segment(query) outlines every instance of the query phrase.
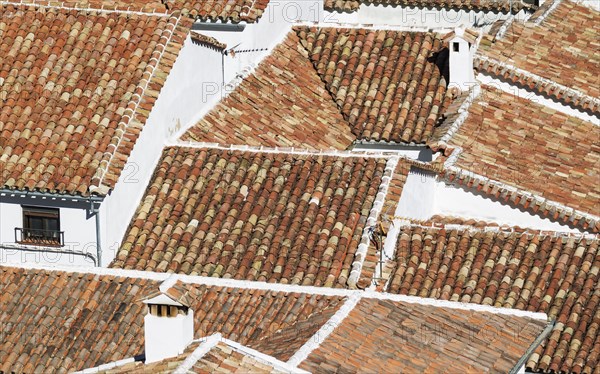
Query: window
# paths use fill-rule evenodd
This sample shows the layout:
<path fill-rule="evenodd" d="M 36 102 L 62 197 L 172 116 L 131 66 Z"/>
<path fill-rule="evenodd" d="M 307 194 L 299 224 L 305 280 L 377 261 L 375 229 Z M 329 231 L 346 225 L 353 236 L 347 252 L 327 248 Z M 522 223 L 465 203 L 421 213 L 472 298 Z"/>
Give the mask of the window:
<path fill-rule="evenodd" d="M 59 209 L 53 208 L 29 207 L 23 206 L 23 229 L 16 229 L 15 235 L 17 236 L 15 241 L 24 244 L 55 246 L 60 246 L 64 245 L 64 233 L 60 231 L 60 224 Z M 20 232 L 20 238 L 16 233 Z"/>
<path fill-rule="evenodd" d="M 459 52 L 459 42 L 454 42 L 453 45 L 453 51 L 455 52 Z"/>

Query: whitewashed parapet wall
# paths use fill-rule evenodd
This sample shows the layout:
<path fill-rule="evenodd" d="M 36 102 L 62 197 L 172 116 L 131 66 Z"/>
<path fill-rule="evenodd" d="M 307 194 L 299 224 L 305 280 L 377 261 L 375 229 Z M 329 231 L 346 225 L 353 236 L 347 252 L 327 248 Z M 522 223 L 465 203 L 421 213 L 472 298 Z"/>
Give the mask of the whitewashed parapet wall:
<path fill-rule="evenodd" d="M 435 215 L 472 219 L 496 223 L 501 225 L 516 226 L 538 230 L 548 230 L 566 232 L 580 232 L 570 227 L 493 200 L 486 196 L 479 194 L 448 184 L 434 173 L 412 168 L 405 183 L 396 213 L 397 218 L 401 218 L 417 220 L 426 220 Z"/>
<path fill-rule="evenodd" d="M 406 27 L 451 29 L 462 26 L 474 26 L 483 27 L 486 32 L 494 22 L 508 19 L 512 16 L 507 13 L 437 8 L 427 8 L 411 6 L 394 6 L 379 4 L 370 4 L 362 3 L 357 11 L 346 13 L 325 11 L 323 22 L 329 23 L 402 26 Z M 526 11 L 522 10 L 515 15 L 516 20 L 524 20 L 529 16 Z"/>

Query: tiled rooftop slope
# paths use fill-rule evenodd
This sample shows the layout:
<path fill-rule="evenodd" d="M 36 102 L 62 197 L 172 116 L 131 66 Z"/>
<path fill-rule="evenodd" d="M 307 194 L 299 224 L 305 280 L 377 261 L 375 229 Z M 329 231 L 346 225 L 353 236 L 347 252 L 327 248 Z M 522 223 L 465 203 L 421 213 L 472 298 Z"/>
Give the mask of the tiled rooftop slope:
<path fill-rule="evenodd" d="M 0 324 L 2 335 L 0 342 L 0 372 L 63 372 L 83 369 L 139 355 L 144 351 L 143 318 L 146 312 L 142 300 L 158 289 L 160 282 L 141 278 L 90 274 L 45 270 L 29 270 L 0 266 Z M 340 297 L 187 284 L 186 288 L 195 320 L 195 339 L 219 332 L 225 337 L 251 347 L 260 342 L 262 352 L 268 355 L 272 354 L 266 341 L 280 329 L 285 329 L 319 314 L 332 316 L 344 299 Z M 311 336 L 322 326 L 308 323 L 303 325 L 303 334 Z M 291 348 L 301 346 L 305 341 L 296 342 L 292 339 L 289 343 Z"/>
<path fill-rule="evenodd" d="M 548 199 L 589 214 L 600 216 L 600 175 L 598 167 L 600 160 L 600 145 L 597 126 L 589 122 L 572 117 L 524 98 L 520 98 L 489 86 L 484 86 L 481 95 L 469 109 L 469 116 L 450 142 L 450 146 L 463 147 L 455 166 L 542 196 Z"/>
<path fill-rule="evenodd" d="M 260 361 L 255 358 L 238 351 L 223 342 L 219 342 L 213 347 L 203 356 L 195 361 L 192 367 L 187 373 L 199 374 L 222 373 L 235 373 L 244 374 L 248 373 L 259 374 L 274 373 L 279 372 L 272 366 Z M 182 366 L 189 357 L 194 354 L 195 350 L 202 349 L 202 342 L 196 342 L 189 345 L 183 354 L 175 357 L 152 363 L 147 364 L 141 361 L 118 366 L 111 369 L 98 371 L 99 373 L 106 374 L 134 374 L 151 374 L 160 373 L 162 374 L 173 373 Z"/>
<path fill-rule="evenodd" d="M 204 21 L 221 21 L 225 22 L 230 21 L 236 23 L 244 21 L 250 23 L 256 22 L 261 16 L 269 4 L 269 0 L 162 0 L 170 11 L 181 11 L 183 15 L 188 15 Z"/>
<path fill-rule="evenodd" d="M 380 187 L 386 166 L 386 159 L 308 155 L 294 155 L 172 147 L 166 149 L 126 234 L 122 246 L 111 267 L 296 284 L 344 287 L 367 221 Z"/>
<path fill-rule="evenodd" d="M 402 229 L 398 240 L 395 264 L 387 291 L 401 294 L 511 308 L 546 313 L 551 318 L 556 320 L 556 324 L 545 342 L 537 348 L 526 364 L 528 368 L 537 372 L 570 373 L 591 373 L 598 369 L 600 353 L 599 339 L 600 315 L 600 264 L 599 239 L 579 239 L 527 233 L 511 233 L 457 230 L 406 226 Z"/>
<path fill-rule="evenodd" d="M 543 94 L 592 111 L 600 116 L 600 106 L 590 103 L 588 99 L 571 94 L 557 88 L 552 82 L 577 90 L 592 98 L 600 99 L 600 58 L 597 26 L 600 22 L 600 12 L 588 6 L 580 5 L 568 0 L 563 0 L 538 26 L 528 23 L 515 23 L 508 28 L 508 32 L 499 40 L 492 43 L 488 40 L 483 40 L 478 53 L 496 61 L 488 62 L 480 61 L 479 68 L 503 79 L 527 87 Z M 517 73 L 498 65 L 498 62 L 511 65 L 551 81 L 551 82 L 542 82 Z"/>
<path fill-rule="evenodd" d="M 81 195 L 89 195 L 91 186 L 103 184 L 110 189 L 115 184 L 164 82 L 166 74 L 170 71 L 190 25 L 189 21 L 167 16 L 153 16 L 108 12 L 83 11 L 0 4 L 0 57 L 0 135 L 0 186 L 4 188 Z M 144 90 L 147 84 L 152 90 Z"/>
<path fill-rule="evenodd" d="M 316 70 L 359 140 L 407 143 L 425 143 L 432 133 L 437 121 L 453 98 L 447 89 L 448 51 L 443 47 L 440 35 L 432 33 L 419 33 L 379 30 L 332 28 L 316 28 L 296 27 L 296 31 Z"/>
<path fill-rule="evenodd" d="M 242 22 L 254 23 L 259 19 L 269 4 L 269 0 L 69 0 L 65 1 L 53 0 L 14 0 L 10 2 L 17 3 L 33 4 L 41 6 L 66 7 L 88 9 L 100 9 L 157 13 L 177 13 L 203 21 Z"/>
<path fill-rule="evenodd" d="M 347 12 L 352 12 L 358 10 L 361 4 L 370 5 L 402 6 L 409 7 L 437 8 L 458 9 L 491 12 L 509 13 L 512 9 L 513 14 L 525 8 L 531 10 L 532 6 L 520 1 L 513 1 L 511 9 L 511 2 L 507 0 L 464 0 L 460 1 L 450 0 L 324 0 L 325 9 L 330 11 Z"/>
<path fill-rule="evenodd" d="M 245 79 L 232 93 L 222 100 L 203 118 L 182 136 L 182 140 L 186 140 L 227 144 L 276 147 L 294 147 L 312 149 L 347 149 L 355 139 L 341 114 L 306 57 L 306 53 L 300 45 L 298 38 L 294 33 L 290 33 L 259 66 L 254 73 Z"/>
<path fill-rule="evenodd" d="M 363 299 L 322 343 L 298 366 L 314 373 L 356 372 L 357 367 L 366 372 L 426 373 L 508 373 L 546 326 L 546 322 L 528 318 L 421 305 L 387 300 Z"/>

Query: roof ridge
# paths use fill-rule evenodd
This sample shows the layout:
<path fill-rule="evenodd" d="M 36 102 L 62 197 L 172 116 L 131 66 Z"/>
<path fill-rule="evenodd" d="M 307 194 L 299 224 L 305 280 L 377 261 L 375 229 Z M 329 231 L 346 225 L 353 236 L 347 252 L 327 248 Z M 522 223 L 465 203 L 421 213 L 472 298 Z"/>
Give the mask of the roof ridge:
<path fill-rule="evenodd" d="M 319 328 L 311 338 L 307 341 L 288 359 L 287 363 L 295 367 L 298 367 L 300 363 L 304 361 L 309 356 L 311 352 L 318 348 L 327 338 L 343 321 L 357 305 L 362 298 L 361 293 L 355 293 L 349 297 L 346 301 L 331 317 L 328 321 Z"/>
<path fill-rule="evenodd" d="M 389 25 L 354 23 L 350 23 L 340 22 L 336 23 L 332 22 L 318 22 L 302 21 L 294 24 L 293 29 L 304 27 L 308 27 L 320 29 L 343 29 L 350 30 L 356 29 L 360 30 L 383 31 L 411 32 L 420 33 L 435 33 L 442 34 L 454 30 L 454 27 L 439 27 L 417 26 L 393 25 Z"/>
<path fill-rule="evenodd" d="M 482 91 L 478 81 L 467 93 L 459 107 L 456 109 L 456 113 L 451 113 L 459 115 L 451 122 L 446 124 L 445 121 L 437 128 L 447 127 L 447 130 L 439 137 L 439 139 L 428 145 L 433 149 L 438 149 L 441 147 L 445 148 L 449 146 L 448 143 L 459 130 L 469 115 L 469 109 L 480 95 Z M 448 119 L 452 119 L 454 117 L 448 117 Z"/>
<path fill-rule="evenodd" d="M 69 6 L 70 2 L 66 1 L 40 0 L 12 0 L 10 1 L 0 1 L 0 6 L 8 5 L 40 8 L 47 9 L 51 9 L 72 10 L 84 12 L 116 13 L 121 14 L 127 14 L 162 17 L 167 17 L 171 15 L 166 9 L 164 12 L 157 12 L 155 7 L 154 12 L 144 11 L 144 6 L 137 7 L 127 6 L 127 8 L 114 5 L 114 9 L 102 4 L 102 6 L 98 8 L 90 7 L 85 7 Z"/>
<path fill-rule="evenodd" d="M 371 239 L 373 232 L 379 221 L 379 217 L 383 207 L 394 172 L 399 162 L 399 158 L 391 158 L 387 161 L 378 191 L 372 207 L 367 218 L 360 243 L 354 255 L 354 260 L 346 283 L 352 288 L 356 287 L 362 273 L 362 269 L 365 261 L 368 254 L 368 250 L 371 244 Z"/>
<path fill-rule="evenodd" d="M 563 98 L 566 96 L 576 98 L 578 103 L 582 101 L 593 103 L 594 112 L 600 110 L 600 99 L 588 95 L 579 90 L 569 87 L 563 85 L 550 79 L 541 76 L 515 66 L 481 54 L 474 55 L 474 62 L 481 66 L 486 63 L 494 65 L 505 70 L 509 70 L 521 76 L 529 78 L 537 83 L 533 89 L 525 89 L 528 91 L 539 93 L 542 97 L 543 95 L 537 87 L 541 85 L 551 85 L 553 91 L 562 91 L 567 94 L 557 98 L 560 102 L 568 104 Z M 504 74 L 497 74 L 490 72 L 486 67 L 481 74 L 488 75 L 484 73 L 486 72 L 491 75 L 498 76 L 498 79 L 514 86 L 510 81 L 504 78 Z M 571 105 L 585 109 L 581 104 L 574 104 L 572 98 L 569 101 Z M 591 122 L 597 126 L 599 125 L 593 122 Z"/>
<path fill-rule="evenodd" d="M 537 26 L 541 24 L 547 17 L 551 15 L 554 11 L 562 2 L 562 0 L 554 0 L 554 2 L 547 8 L 540 13 L 540 14 L 532 16 L 530 19 L 532 18 L 534 19 L 530 22 Z M 541 8 L 539 9 L 543 9 L 543 4 Z"/>
<path fill-rule="evenodd" d="M 600 234 L 583 233 L 537 229 L 530 229 L 528 228 L 523 231 L 514 230 L 514 228 L 509 229 L 498 226 L 489 225 L 482 228 L 466 224 L 449 224 L 434 222 L 427 224 L 420 222 L 416 222 L 409 218 L 397 217 L 400 222 L 399 228 L 407 227 L 440 230 L 456 230 L 460 232 L 487 233 L 489 232 L 496 233 L 512 234 L 538 236 L 548 236 L 556 238 L 570 238 L 592 240 L 600 240 Z"/>
<path fill-rule="evenodd" d="M 173 374 L 185 374 L 189 372 L 197 362 L 201 359 L 213 348 L 222 340 L 222 336 L 220 333 L 216 333 L 205 338 L 200 340 L 202 342 L 194 350 L 173 372 Z M 194 342 L 193 340 L 190 344 Z"/>
<path fill-rule="evenodd" d="M 159 42 L 156 48 L 161 47 L 159 56 L 151 58 L 146 68 L 142 77 L 142 81 L 138 84 L 138 88 L 143 85 L 141 92 L 133 94 L 130 103 L 138 96 L 134 103 L 134 107 L 129 109 L 130 104 L 125 111 L 121 120 L 118 125 L 113 138 L 118 137 L 116 144 L 111 141 L 111 145 L 115 148 L 106 159 L 107 150 L 100 161 L 98 168 L 92 179 L 92 183 L 89 189 L 92 192 L 104 189 L 103 183 L 105 178 L 111 169 L 111 165 L 127 132 L 127 130 L 137 116 L 139 108 L 154 77 L 166 51 L 178 28 L 179 24 L 183 17 L 180 15 L 171 15 L 161 35 L 161 39 L 168 32 L 168 37 L 164 44 Z M 169 25 L 173 25 L 172 30 L 169 30 Z M 147 73 L 148 75 L 144 83 L 144 77 Z M 177 21 L 172 22 L 173 18 Z"/>
<path fill-rule="evenodd" d="M 238 145 L 222 145 L 218 143 L 206 142 L 201 142 L 176 140 L 176 141 L 166 141 L 166 147 L 174 147 L 200 149 L 213 149 L 229 151 L 244 151 L 254 153 L 267 153 L 297 155 L 318 156 L 347 157 L 350 158 L 354 157 L 359 158 L 397 158 L 401 159 L 412 160 L 395 152 L 364 150 L 366 151 L 338 150 L 334 149 L 328 150 L 314 150 L 306 148 L 286 147 L 270 147 L 260 146 Z"/>
<path fill-rule="evenodd" d="M 272 356 L 266 354 L 235 341 L 225 338 L 221 338 L 221 341 L 240 353 L 267 364 L 273 366 L 276 370 L 280 370 L 284 372 L 295 373 L 299 373 L 305 374 L 310 373 L 302 369 L 295 367 Z"/>
<path fill-rule="evenodd" d="M 51 272 L 61 272 L 71 276 L 82 274 L 132 279 L 142 279 L 160 282 L 170 277 L 174 277 L 185 285 L 200 285 L 216 287 L 288 293 L 297 293 L 329 297 L 358 298 L 386 300 L 436 306 L 455 309 L 468 310 L 476 310 L 498 314 L 529 316 L 533 318 L 541 318 L 539 313 L 529 312 L 507 308 L 467 303 L 458 301 L 445 301 L 407 295 L 400 295 L 384 292 L 369 290 L 357 290 L 338 288 L 286 284 L 239 280 L 227 278 L 222 278 L 169 273 L 161 273 L 149 271 L 116 269 L 109 268 L 61 265 L 55 266 L 49 266 L 41 264 L 27 263 L 23 264 L 0 264 L 0 271 L 7 268 L 29 270 L 35 270 Z"/>

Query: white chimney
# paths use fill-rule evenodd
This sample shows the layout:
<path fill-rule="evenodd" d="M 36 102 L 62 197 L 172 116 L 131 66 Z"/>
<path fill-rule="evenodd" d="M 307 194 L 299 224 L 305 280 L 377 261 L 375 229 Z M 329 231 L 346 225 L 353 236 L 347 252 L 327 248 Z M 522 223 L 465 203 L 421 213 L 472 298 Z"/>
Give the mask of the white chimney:
<path fill-rule="evenodd" d="M 155 362 L 182 354 L 188 345 L 192 342 L 194 334 L 194 319 L 193 312 L 185 302 L 176 300 L 164 293 L 162 293 L 157 296 L 143 301 L 147 306 L 148 311 L 144 319 L 145 343 L 145 363 Z"/>
<path fill-rule="evenodd" d="M 476 36 L 466 33 L 463 28 L 456 28 L 454 31 L 446 35 L 444 39 L 448 43 L 449 55 L 449 87 L 456 87 L 462 91 L 467 91 L 476 83 L 473 71 L 473 60 L 475 48 Z"/>

